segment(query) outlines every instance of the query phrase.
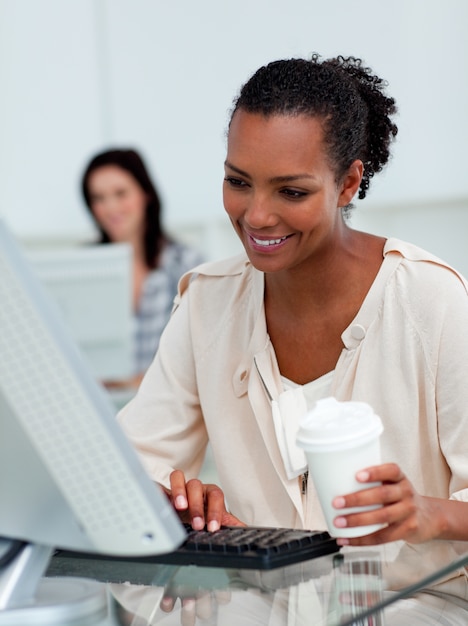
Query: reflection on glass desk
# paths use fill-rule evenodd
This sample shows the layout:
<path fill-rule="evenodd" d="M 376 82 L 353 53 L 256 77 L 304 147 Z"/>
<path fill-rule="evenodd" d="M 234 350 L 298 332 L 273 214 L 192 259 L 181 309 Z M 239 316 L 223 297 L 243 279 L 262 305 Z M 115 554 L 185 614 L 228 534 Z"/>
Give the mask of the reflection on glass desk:
<path fill-rule="evenodd" d="M 465 621 L 431 621 L 432 604 L 438 601 L 436 593 L 418 593 L 423 589 L 460 571 L 468 564 L 468 544 L 453 544 L 451 559 L 420 570 L 420 576 L 411 581 L 405 575 L 405 564 L 401 564 L 402 586 L 397 588 L 398 569 L 390 568 L 382 558 L 382 548 L 349 548 L 337 554 L 325 556 L 301 563 L 267 571 L 194 567 L 132 562 L 125 560 L 82 559 L 71 557 L 53 557 L 47 575 L 91 578 L 105 583 L 108 596 L 108 615 L 105 620 L 90 622 L 104 626 L 148 626 L 153 624 L 250 626 L 258 625 L 279 626 L 347 626 L 353 624 L 384 626 L 442 623 L 451 624 L 468 623 L 468 608 L 459 607 Z M 410 595 L 416 600 L 406 600 Z"/>

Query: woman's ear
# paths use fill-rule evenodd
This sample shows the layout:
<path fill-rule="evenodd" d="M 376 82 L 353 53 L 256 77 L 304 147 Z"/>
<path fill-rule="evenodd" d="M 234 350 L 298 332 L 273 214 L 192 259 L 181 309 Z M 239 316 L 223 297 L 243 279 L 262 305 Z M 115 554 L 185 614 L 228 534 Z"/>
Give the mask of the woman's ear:
<path fill-rule="evenodd" d="M 338 203 L 339 207 L 347 206 L 352 200 L 359 188 L 362 179 L 364 168 L 363 164 L 361 160 L 355 160 L 350 166 L 341 183 L 341 190 Z"/>

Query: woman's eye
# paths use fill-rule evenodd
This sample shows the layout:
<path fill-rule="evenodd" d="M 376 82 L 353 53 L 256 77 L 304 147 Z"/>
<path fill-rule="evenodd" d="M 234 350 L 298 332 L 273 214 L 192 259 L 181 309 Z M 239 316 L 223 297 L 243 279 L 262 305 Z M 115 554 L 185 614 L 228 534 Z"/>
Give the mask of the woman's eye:
<path fill-rule="evenodd" d="M 242 180 L 238 178 L 230 176 L 226 176 L 224 180 L 231 186 L 234 187 L 241 188 L 246 186 L 246 183 Z"/>
<path fill-rule="evenodd" d="M 293 189 L 286 188 L 281 190 L 281 193 L 289 198 L 294 199 L 299 199 L 304 197 L 308 194 L 306 192 Z"/>

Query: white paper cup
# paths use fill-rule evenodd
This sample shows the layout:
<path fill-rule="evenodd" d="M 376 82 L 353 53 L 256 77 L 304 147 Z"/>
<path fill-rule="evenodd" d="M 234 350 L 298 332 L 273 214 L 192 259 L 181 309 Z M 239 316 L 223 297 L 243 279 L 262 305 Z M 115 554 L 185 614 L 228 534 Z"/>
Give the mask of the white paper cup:
<path fill-rule="evenodd" d="M 357 537 L 372 533 L 384 526 L 380 524 L 345 528 L 337 528 L 333 523 L 334 518 L 351 513 L 378 508 L 374 506 L 336 509 L 331 505 L 334 497 L 345 495 L 380 483 L 360 483 L 354 478 L 357 472 L 367 467 L 381 463 L 379 438 L 383 430 L 382 422 L 368 404 L 359 402 L 339 402 L 334 398 L 327 398 L 317 402 L 316 407 L 301 418 L 297 438 L 297 445 L 304 449 L 308 461 L 309 477 L 313 482 L 317 492 L 330 535 L 334 537 Z"/>

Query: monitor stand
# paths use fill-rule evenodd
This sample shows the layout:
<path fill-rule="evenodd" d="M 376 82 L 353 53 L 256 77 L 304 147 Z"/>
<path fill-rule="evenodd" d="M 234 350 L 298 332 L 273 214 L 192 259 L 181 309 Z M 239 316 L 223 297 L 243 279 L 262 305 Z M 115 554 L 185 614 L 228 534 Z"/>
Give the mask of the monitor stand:
<path fill-rule="evenodd" d="M 53 551 L 52 547 L 0 538 L 0 626 L 21 626 L 25 624 L 51 626 L 76 624 L 81 626 L 96 624 L 107 616 L 107 597 L 104 584 L 82 578 L 47 578 L 43 577 Z"/>

